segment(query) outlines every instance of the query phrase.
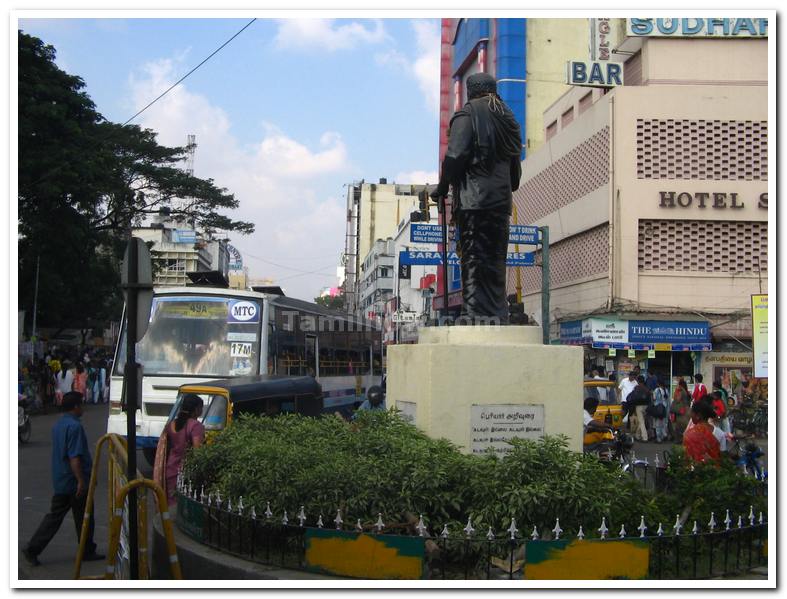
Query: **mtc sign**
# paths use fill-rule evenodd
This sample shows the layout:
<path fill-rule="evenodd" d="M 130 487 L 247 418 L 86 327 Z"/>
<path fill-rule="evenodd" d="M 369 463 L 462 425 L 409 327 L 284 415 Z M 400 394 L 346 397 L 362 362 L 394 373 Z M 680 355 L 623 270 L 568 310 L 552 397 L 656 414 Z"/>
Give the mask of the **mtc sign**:
<path fill-rule="evenodd" d="M 623 85 L 623 64 L 621 63 L 606 61 L 576 61 L 572 60 L 567 62 L 567 84 L 572 85 L 598 87 L 614 87 Z"/>

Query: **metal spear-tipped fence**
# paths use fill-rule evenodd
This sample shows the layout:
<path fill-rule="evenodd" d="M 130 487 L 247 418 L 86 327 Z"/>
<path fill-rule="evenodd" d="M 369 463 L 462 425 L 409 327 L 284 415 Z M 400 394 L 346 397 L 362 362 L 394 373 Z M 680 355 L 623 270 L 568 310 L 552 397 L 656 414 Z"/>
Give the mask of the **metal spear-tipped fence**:
<path fill-rule="evenodd" d="M 521 579 L 528 574 L 528 545 L 538 543 L 562 544 L 601 541 L 606 545 L 630 540 L 648 544 L 647 579 L 707 579 L 744 572 L 767 563 L 767 520 L 762 511 L 756 514 L 751 506 L 748 513 L 735 514 L 728 510 L 721 514 L 712 513 L 709 522 L 684 521 L 677 515 L 674 523 L 647 523 L 645 518 L 611 530 L 605 516 L 599 526 L 589 523 L 574 530 L 563 530 L 558 517 L 552 528 L 520 523 L 513 517 L 505 530 L 477 530 L 471 515 L 465 526 L 435 523 L 420 513 L 417 523 L 387 524 L 380 513 L 374 522 L 353 518 L 339 509 L 333 514 L 307 515 L 302 505 L 291 518 L 286 510 L 274 511 L 269 501 L 263 506 L 250 505 L 242 498 L 224 498 L 219 494 L 199 492 L 187 481 L 179 481 L 178 522 L 182 529 L 212 548 L 259 563 L 294 569 L 307 569 L 307 531 L 323 529 L 359 536 L 364 534 L 382 538 L 407 536 L 422 540 L 425 546 L 423 577 L 434 579 Z M 199 532 L 189 531 L 183 520 L 184 511 L 201 521 Z"/>

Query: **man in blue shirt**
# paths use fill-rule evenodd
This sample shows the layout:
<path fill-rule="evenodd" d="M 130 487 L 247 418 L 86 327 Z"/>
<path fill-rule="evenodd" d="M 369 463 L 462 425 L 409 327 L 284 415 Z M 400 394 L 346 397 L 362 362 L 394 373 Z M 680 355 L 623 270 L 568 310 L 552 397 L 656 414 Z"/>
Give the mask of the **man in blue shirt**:
<path fill-rule="evenodd" d="M 26 547 L 22 552 L 27 562 L 34 567 L 40 564 L 37 557 L 57 533 L 67 513 L 71 511 L 74 519 L 78 540 L 80 536 L 85 512 L 88 486 L 92 465 L 92 461 L 85 432 L 80 420 L 83 412 L 82 403 L 82 394 L 72 391 L 63 396 L 61 408 L 65 414 L 54 426 L 52 432 L 52 472 L 54 492 L 49 513 L 44 518 Z M 88 534 L 83 561 L 95 561 L 105 557 L 96 553 L 96 545 L 93 540 L 94 522 L 91 505 Z"/>

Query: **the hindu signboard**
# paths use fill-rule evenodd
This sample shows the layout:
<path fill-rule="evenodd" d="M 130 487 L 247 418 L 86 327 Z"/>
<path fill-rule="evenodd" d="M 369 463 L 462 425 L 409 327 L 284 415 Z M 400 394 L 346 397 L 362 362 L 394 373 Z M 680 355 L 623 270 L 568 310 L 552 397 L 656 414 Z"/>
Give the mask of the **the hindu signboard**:
<path fill-rule="evenodd" d="M 768 295 L 751 295 L 752 323 L 752 329 L 754 376 L 757 378 L 768 378 Z"/>
<path fill-rule="evenodd" d="M 584 580 L 633 579 L 647 579 L 649 562 L 649 542 L 642 540 L 566 540 L 553 541 L 532 541 L 527 543 L 524 578 L 530 580 Z"/>

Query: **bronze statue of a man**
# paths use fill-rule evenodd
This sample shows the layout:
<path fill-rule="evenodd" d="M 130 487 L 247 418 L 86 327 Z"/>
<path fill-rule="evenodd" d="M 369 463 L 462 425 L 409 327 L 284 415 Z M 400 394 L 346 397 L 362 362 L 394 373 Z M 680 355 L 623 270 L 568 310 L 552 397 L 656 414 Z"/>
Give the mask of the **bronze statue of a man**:
<path fill-rule="evenodd" d="M 458 228 L 463 301 L 462 315 L 474 322 L 496 320 L 503 324 L 508 324 L 508 307 L 506 299 L 506 262 L 513 191 L 518 190 L 521 173 L 520 155 L 522 147 L 520 127 L 509 107 L 498 96 L 495 78 L 485 72 L 470 76 L 467 80 L 467 102 L 451 119 L 448 147 L 442 165 L 439 185 L 431 197 L 439 199 L 447 196 L 449 183 L 453 189 L 453 219 Z"/>

